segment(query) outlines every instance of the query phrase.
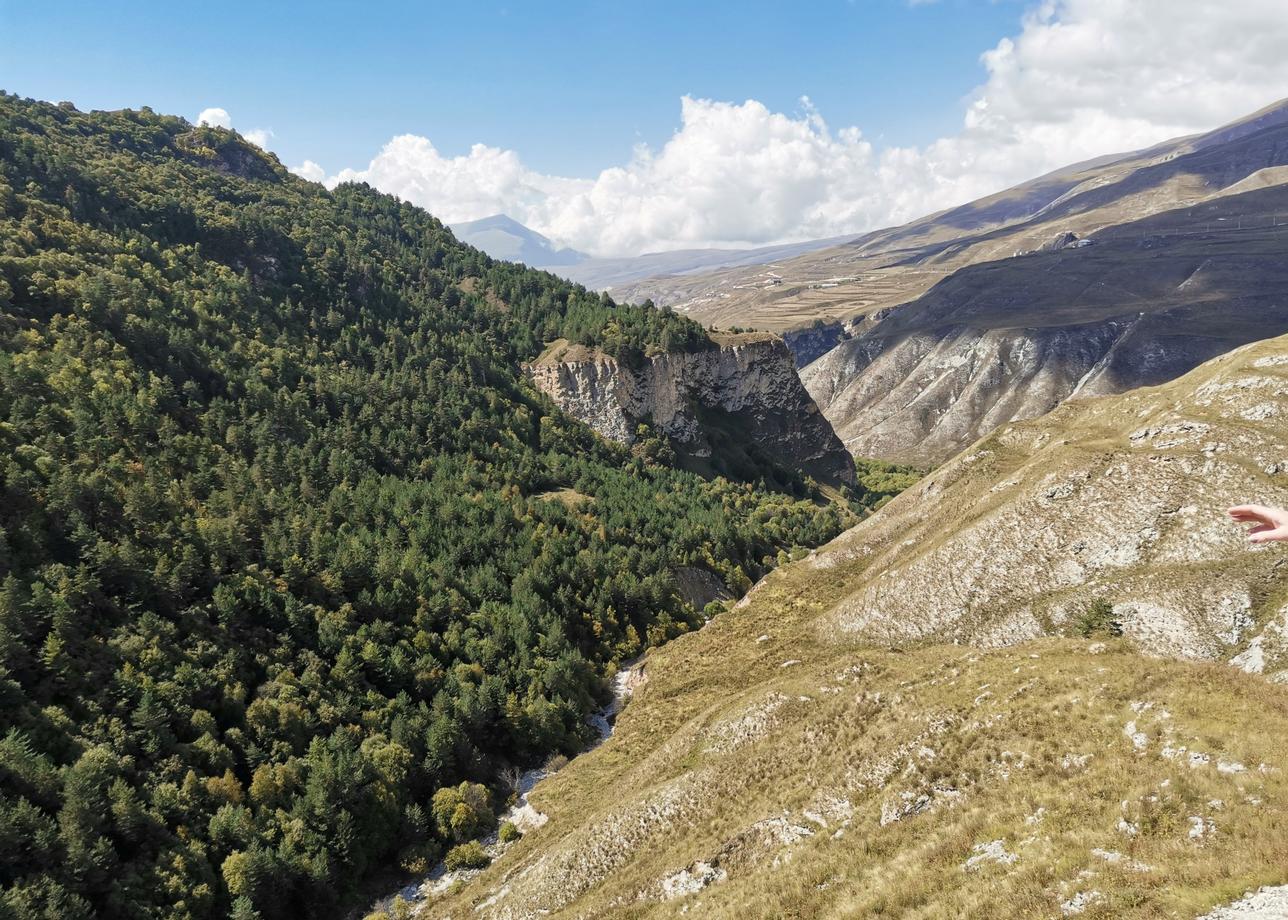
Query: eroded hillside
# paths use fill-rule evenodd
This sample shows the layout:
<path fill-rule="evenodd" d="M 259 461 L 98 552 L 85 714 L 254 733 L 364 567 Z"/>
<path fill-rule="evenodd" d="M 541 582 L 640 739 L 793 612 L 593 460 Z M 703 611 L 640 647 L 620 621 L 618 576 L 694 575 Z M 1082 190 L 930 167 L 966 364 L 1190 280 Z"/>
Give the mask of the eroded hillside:
<path fill-rule="evenodd" d="M 1263 886 L 1288 883 L 1288 697 L 1282 548 L 1249 549 L 1221 512 L 1236 499 L 1283 501 L 1287 337 L 1243 348 L 1162 387 L 1067 405 L 1048 418 L 1003 428 L 828 546 L 770 575 L 732 611 L 648 656 L 639 687 L 609 742 L 537 787 L 528 801 L 549 818 L 458 891 L 425 906 L 428 917 L 758 917 L 1195 916 Z M 1098 597 L 1113 606 L 1104 636 L 1083 636 L 1079 619 Z"/>
<path fill-rule="evenodd" d="M 648 296 L 708 323 L 734 324 L 782 332 L 794 351 L 810 394 L 853 454 L 934 466 L 1003 423 L 1038 416 L 1071 397 L 1114 393 L 1170 380 L 1231 347 L 1288 331 L 1288 281 L 1282 258 L 1288 233 L 1288 105 L 1280 104 L 1204 135 L 1178 139 L 1143 151 L 1077 164 L 969 204 L 823 250 L 763 266 L 676 278 L 650 279 L 621 294 L 628 299 Z"/>

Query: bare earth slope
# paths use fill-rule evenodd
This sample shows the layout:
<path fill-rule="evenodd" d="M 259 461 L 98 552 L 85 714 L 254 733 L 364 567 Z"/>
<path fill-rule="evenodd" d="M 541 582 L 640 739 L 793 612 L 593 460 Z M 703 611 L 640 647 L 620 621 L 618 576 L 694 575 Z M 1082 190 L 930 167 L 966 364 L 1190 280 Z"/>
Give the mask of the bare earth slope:
<path fill-rule="evenodd" d="M 1091 246 L 1047 251 L 962 268 L 921 297 L 885 316 L 801 370 L 805 385 L 848 447 L 859 454 L 934 465 L 1000 424 L 1045 413 L 1070 396 L 1111 393 L 1170 380 L 1207 359 L 1243 343 L 1288 332 L 1288 185 L 1220 197 L 1193 207 L 1169 211 L 1102 231 Z"/>
<path fill-rule="evenodd" d="M 1288 647 L 1282 548 L 1248 549 L 1220 512 L 1232 500 L 1287 500 L 1288 337 L 1242 348 L 1162 387 L 1066 405 L 1050 416 L 999 430 L 832 544 L 766 578 L 745 600 L 700 631 L 652 652 L 612 738 L 535 789 L 529 801 L 550 820 L 507 849 L 490 869 L 424 909 L 424 917 L 592 917 L 1192 917 L 1288 881 Z M 1109 599 L 1126 630 L 1123 640 L 1068 638 L 1071 616 L 1096 596 Z"/>

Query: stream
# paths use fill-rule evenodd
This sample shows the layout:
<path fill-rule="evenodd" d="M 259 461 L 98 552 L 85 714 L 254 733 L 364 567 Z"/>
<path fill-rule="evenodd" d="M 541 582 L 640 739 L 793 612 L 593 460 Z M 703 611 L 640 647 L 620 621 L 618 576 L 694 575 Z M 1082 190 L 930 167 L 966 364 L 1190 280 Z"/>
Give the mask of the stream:
<path fill-rule="evenodd" d="M 415 913 L 459 882 L 476 877 L 482 870 L 470 869 L 450 870 L 441 862 L 420 880 L 409 883 L 396 893 L 384 897 L 370 907 L 369 912 L 387 910 L 397 897 L 411 904 Z M 613 695 L 609 703 L 589 716 L 587 721 L 596 731 L 596 738 L 577 756 L 581 756 L 599 746 L 611 736 L 618 713 L 635 688 L 644 682 L 642 658 L 623 664 L 613 682 Z M 497 817 L 497 828 L 509 821 L 523 834 L 543 826 L 549 819 L 529 803 L 529 795 L 541 780 L 550 775 L 543 766 L 522 772 L 514 786 L 517 797 L 514 804 Z M 495 861 L 510 845 L 499 840 L 497 829 L 481 840 L 489 856 Z"/>

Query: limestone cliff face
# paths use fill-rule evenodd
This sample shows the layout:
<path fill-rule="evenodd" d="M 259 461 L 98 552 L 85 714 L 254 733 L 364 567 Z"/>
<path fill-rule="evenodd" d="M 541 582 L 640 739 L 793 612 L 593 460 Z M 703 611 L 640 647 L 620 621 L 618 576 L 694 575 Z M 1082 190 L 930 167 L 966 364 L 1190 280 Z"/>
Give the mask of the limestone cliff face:
<path fill-rule="evenodd" d="M 829 484 L 854 482 L 853 464 L 840 441 L 804 388 L 795 370 L 791 352 L 779 337 L 762 334 L 716 336 L 717 348 L 697 352 L 654 355 L 637 368 L 629 368 L 607 355 L 574 346 L 556 345 L 526 369 L 531 380 L 566 412 L 590 425 L 604 437 L 626 444 L 634 443 L 638 424 L 647 423 L 693 457 L 706 459 L 728 447 L 754 448 L 786 468 L 798 470 Z"/>

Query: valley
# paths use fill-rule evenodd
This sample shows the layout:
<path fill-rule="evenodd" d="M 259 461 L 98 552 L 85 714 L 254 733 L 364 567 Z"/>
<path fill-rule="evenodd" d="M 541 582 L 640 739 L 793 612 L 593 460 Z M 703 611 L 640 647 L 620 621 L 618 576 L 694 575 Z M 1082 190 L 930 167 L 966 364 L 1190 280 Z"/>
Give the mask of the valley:
<path fill-rule="evenodd" d="M 1281 401 L 1288 390 L 1288 338 L 1238 349 L 1165 386 L 1068 404 L 1049 417 L 1001 428 L 827 546 L 767 576 L 748 596 L 697 632 L 651 652 L 611 740 L 538 786 L 529 801 L 549 818 L 458 891 L 424 905 L 421 917 L 632 916 L 985 916 L 1001 902 L 1025 916 L 1197 916 L 1282 879 L 1288 799 L 1283 770 L 1288 713 L 1288 606 L 1275 550 L 1248 551 L 1222 514 L 1227 504 L 1246 493 L 1283 502 Z M 1112 611 L 1103 622 L 1085 616 L 1096 598 Z"/>
<path fill-rule="evenodd" d="M 1288 16 L 1271 0 L 1024 3 L 903 3 L 757 8 L 430 4 L 379 10 L 77 8 L 0 4 L 3 65 L 33 96 L 0 89 L 0 920 L 635 920 L 992 919 L 1288 920 L 1288 163 L 1288 99 L 1254 110 L 1288 86 Z"/>
<path fill-rule="evenodd" d="M 708 604 L 744 593 L 766 570 L 840 533 L 862 508 L 852 462 L 815 409 L 814 428 L 832 438 L 818 458 L 768 388 L 747 387 L 740 409 L 760 419 L 771 450 L 752 455 L 745 439 L 737 479 L 684 469 L 665 435 L 631 447 L 604 439 L 533 386 L 522 368 L 558 339 L 626 368 L 726 355 L 725 386 L 740 388 L 739 358 L 687 317 L 623 304 L 463 245 L 429 213 L 358 183 L 329 190 L 290 174 L 276 157 L 231 131 L 145 110 L 88 111 L 0 94 L 0 660 L 0 916 L 33 919 L 337 916 L 365 903 L 370 885 L 447 862 L 474 862 L 504 803 L 503 783 L 590 744 L 618 664 L 705 622 Z M 780 339 L 761 354 L 768 372 L 793 383 L 794 408 L 811 407 Z M 719 425 L 687 414 L 686 434 L 710 442 Z M 807 478 L 812 457 L 835 477 L 827 488 Z"/>

